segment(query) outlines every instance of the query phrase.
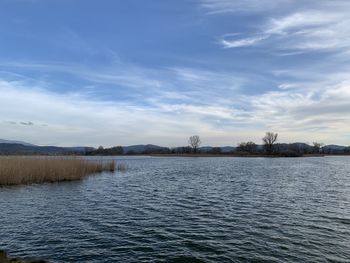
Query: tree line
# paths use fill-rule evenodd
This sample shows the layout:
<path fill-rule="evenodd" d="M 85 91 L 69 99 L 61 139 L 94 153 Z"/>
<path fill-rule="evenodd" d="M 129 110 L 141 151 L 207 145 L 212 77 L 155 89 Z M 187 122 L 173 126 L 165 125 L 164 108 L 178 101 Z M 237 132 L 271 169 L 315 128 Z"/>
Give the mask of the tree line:
<path fill-rule="evenodd" d="M 285 156 L 283 157 L 296 157 L 311 154 L 315 155 L 320 154 L 350 154 L 350 147 L 347 147 L 341 150 L 337 150 L 329 147 L 324 147 L 324 143 L 314 142 L 310 145 L 303 143 L 278 143 L 278 133 L 272 132 L 266 132 L 265 136 L 262 139 L 262 144 L 257 144 L 251 141 L 239 143 L 236 147 L 229 151 L 225 151 L 220 147 L 199 147 L 202 145 L 202 141 L 199 135 L 193 135 L 188 138 L 187 146 L 170 148 L 166 147 L 158 147 L 146 146 L 141 152 L 132 150 L 125 151 L 123 147 L 119 146 L 108 148 L 103 148 L 101 145 L 98 149 L 87 152 L 86 155 L 119 155 L 154 154 L 173 154 L 177 155 L 186 154 L 229 154 L 241 156 L 258 155 Z"/>
<path fill-rule="evenodd" d="M 250 141 L 248 142 L 243 142 L 238 144 L 237 151 L 238 153 L 255 154 L 261 154 L 261 153 L 269 155 L 274 155 L 290 157 L 295 157 L 302 156 L 306 154 L 322 154 L 322 149 L 323 143 L 313 142 L 312 146 L 305 143 L 277 143 L 278 139 L 278 133 L 271 132 L 267 132 L 262 139 L 263 144 L 260 146 L 255 143 Z"/>

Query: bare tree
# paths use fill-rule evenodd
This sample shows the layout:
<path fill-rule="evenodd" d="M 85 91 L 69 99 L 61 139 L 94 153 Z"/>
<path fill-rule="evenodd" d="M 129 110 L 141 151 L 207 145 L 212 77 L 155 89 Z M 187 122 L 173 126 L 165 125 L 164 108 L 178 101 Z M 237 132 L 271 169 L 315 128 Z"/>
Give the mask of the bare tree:
<path fill-rule="evenodd" d="M 257 151 L 257 146 L 254 142 L 248 141 L 250 142 L 243 142 L 239 144 L 237 150 L 243 152 L 253 153 Z"/>
<path fill-rule="evenodd" d="M 278 133 L 268 132 L 267 132 L 264 138 L 262 139 L 265 145 L 265 148 L 268 153 L 272 153 L 273 151 L 274 145 L 277 140 L 278 136 Z"/>
<path fill-rule="evenodd" d="M 245 152 L 246 150 L 246 142 L 243 142 L 239 143 L 237 147 L 237 151 L 241 152 Z"/>
<path fill-rule="evenodd" d="M 321 149 L 324 144 L 322 143 L 317 142 L 313 142 L 314 152 L 318 154 L 319 153 L 321 153 Z"/>
<path fill-rule="evenodd" d="M 250 141 L 248 142 L 247 142 L 246 146 L 249 153 L 253 153 L 257 151 L 257 146 L 254 142 Z"/>
<path fill-rule="evenodd" d="M 190 137 L 188 142 L 189 144 L 192 148 L 194 153 L 197 153 L 197 150 L 201 143 L 200 137 L 198 135 L 194 135 Z"/>

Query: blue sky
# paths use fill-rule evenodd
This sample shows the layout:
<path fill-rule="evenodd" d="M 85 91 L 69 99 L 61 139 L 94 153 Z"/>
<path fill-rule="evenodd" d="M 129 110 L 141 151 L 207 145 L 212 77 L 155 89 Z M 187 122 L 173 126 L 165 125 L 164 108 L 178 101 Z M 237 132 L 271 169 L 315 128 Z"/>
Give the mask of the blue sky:
<path fill-rule="evenodd" d="M 44 145 L 81 145 L 104 146 L 152 143 L 166 146 L 185 145 L 190 135 L 199 134 L 206 145 L 234 145 L 241 141 L 252 140 L 259 143 L 266 130 L 278 132 L 282 142 L 307 142 L 318 141 L 348 145 L 350 140 L 350 2 L 346 0 L 299 1 L 295 0 L 143 0 L 114 1 L 80 0 L 0 0 L 0 138 L 22 140 Z"/>

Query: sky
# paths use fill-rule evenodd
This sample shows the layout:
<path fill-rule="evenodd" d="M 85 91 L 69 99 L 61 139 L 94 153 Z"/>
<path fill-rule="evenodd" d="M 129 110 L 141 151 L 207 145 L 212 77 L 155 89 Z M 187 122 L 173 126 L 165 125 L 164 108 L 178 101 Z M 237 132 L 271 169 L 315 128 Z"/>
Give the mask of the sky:
<path fill-rule="evenodd" d="M 205 145 L 221 146 L 234 145 L 245 140 L 260 143 L 266 131 L 279 132 L 279 142 L 322 142 L 328 144 L 350 145 L 350 0 L 338 0 L 171 0 L 0 0 L 0 138 L 26 141 L 41 145 L 76 146 L 107 146 L 151 143 L 166 146 L 186 145 L 190 135 L 198 134 Z"/>

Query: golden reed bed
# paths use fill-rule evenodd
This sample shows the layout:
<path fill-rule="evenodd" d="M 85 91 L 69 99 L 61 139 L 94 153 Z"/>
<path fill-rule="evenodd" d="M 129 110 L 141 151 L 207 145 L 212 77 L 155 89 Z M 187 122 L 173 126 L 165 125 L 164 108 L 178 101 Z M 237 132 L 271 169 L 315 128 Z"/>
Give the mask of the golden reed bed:
<path fill-rule="evenodd" d="M 90 174 L 99 173 L 106 171 L 124 170 L 126 166 L 118 165 L 113 161 L 104 162 L 85 160 L 77 158 L 51 157 L 0 157 L 0 185 L 13 185 L 37 183 L 54 182 L 79 180 Z"/>

